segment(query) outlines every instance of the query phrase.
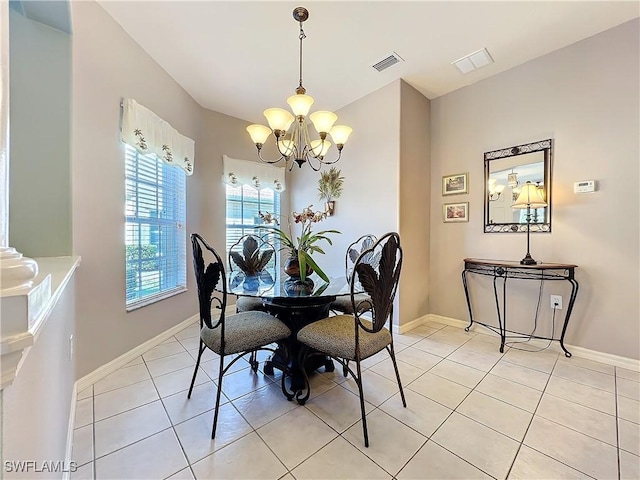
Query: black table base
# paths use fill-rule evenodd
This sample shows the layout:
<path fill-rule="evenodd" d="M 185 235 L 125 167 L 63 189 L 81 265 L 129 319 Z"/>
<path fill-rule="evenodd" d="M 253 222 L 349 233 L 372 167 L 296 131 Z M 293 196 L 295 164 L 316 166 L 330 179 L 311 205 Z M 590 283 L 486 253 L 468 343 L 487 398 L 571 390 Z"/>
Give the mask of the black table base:
<path fill-rule="evenodd" d="M 300 329 L 309 324 L 329 316 L 329 307 L 336 297 L 325 297 L 319 298 L 315 301 L 310 301 L 309 297 L 296 298 L 296 297 L 265 300 L 265 306 L 268 312 L 282 321 L 292 331 L 291 335 L 264 364 L 264 374 L 273 375 L 275 369 L 281 370 L 283 374 L 290 377 L 290 389 L 294 392 L 303 390 L 305 386 L 304 374 L 301 369 L 300 360 L 302 346 L 297 339 L 297 335 Z M 331 358 L 320 356 L 311 356 L 304 365 L 306 372 L 310 373 L 323 366 L 326 372 L 333 372 L 335 367 Z"/>

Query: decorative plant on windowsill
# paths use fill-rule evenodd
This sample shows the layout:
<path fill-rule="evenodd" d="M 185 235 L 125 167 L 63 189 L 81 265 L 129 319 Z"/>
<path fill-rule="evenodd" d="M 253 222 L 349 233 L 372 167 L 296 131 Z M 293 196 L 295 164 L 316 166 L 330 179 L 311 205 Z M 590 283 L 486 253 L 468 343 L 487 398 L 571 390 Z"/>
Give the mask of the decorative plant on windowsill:
<path fill-rule="evenodd" d="M 329 169 L 322 172 L 318 181 L 318 198 L 321 200 L 325 200 L 325 210 L 328 216 L 333 214 L 335 203 L 335 199 L 340 197 L 343 191 L 344 179 L 341 175 L 341 171 L 336 169 L 334 166 Z"/>
<path fill-rule="evenodd" d="M 300 236 L 293 238 L 289 223 L 289 234 L 285 233 L 282 229 L 276 226 L 263 226 L 259 227 L 275 234 L 282 244 L 282 249 L 289 250 L 290 256 L 285 265 L 285 272 L 292 277 L 299 277 L 302 282 L 306 281 L 306 277 L 315 271 L 325 282 L 329 281 L 328 277 L 311 256 L 312 253 L 325 253 L 321 247 L 316 244 L 322 239 L 332 246 L 332 241 L 327 234 L 341 234 L 336 230 L 325 230 L 314 233 L 312 231 L 312 225 L 321 221 L 327 217 L 327 212 L 314 212 L 309 204 L 301 213 L 293 212 L 292 216 L 296 224 L 301 224 L 302 228 Z M 273 214 L 259 212 L 260 216 L 264 224 L 280 225 Z"/>

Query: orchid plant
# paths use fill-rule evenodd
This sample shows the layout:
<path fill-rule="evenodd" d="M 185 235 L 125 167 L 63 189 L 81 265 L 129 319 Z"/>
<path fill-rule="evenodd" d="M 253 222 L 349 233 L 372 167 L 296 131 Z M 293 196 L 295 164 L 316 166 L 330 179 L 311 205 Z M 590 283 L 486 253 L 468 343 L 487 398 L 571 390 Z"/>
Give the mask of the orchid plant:
<path fill-rule="evenodd" d="M 302 229 L 300 236 L 295 237 L 295 242 L 291 230 L 291 226 L 289 222 L 289 234 L 278 227 L 279 223 L 275 215 L 268 212 L 264 213 L 258 212 L 263 223 L 273 225 L 271 226 L 259 226 L 275 235 L 282 242 L 282 249 L 287 249 L 292 257 L 297 257 L 300 268 L 300 279 L 305 282 L 307 269 L 308 264 L 324 281 L 329 282 L 328 277 L 311 256 L 312 253 L 324 254 L 324 251 L 317 243 L 322 240 L 326 241 L 330 246 L 333 243 L 327 234 L 341 234 L 336 230 L 325 230 L 314 233 L 312 231 L 312 225 L 326 219 L 328 213 L 318 211 L 314 212 L 311 204 L 303 209 L 301 213 L 293 212 L 292 217 L 295 224 L 301 224 Z"/>

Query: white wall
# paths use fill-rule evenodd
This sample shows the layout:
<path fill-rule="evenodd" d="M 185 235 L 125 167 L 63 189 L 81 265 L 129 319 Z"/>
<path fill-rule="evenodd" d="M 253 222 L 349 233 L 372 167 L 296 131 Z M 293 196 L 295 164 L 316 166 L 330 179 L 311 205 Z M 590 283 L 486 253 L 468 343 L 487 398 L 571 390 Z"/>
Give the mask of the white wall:
<path fill-rule="evenodd" d="M 526 237 L 522 234 L 483 234 L 483 152 L 548 138 L 554 138 L 554 160 L 552 170 L 552 233 L 531 236 L 532 255 L 539 261 L 578 264 L 577 277 L 580 286 L 575 309 L 567 332 L 566 343 L 635 359 L 640 358 L 639 303 L 639 200 L 638 191 L 639 169 L 639 21 L 634 20 L 478 83 L 432 101 L 431 284 L 429 301 L 431 313 L 468 320 L 460 277 L 464 257 L 495 258 L 518 260 L 526 253 Z M 456 200 L 470 202 L 470 223 L 443 224 L 440 213 L 442 202 L 440 184 L 442 175 L 469 171 L 469 195 L 456 196 Z M 511 319 L 518 325 L 532 327 L 537 285 L 520 286 L 514 284 Z M 474 301 L 481 302 L 476 312 L 478 320 L 492 321 L 495 317 L 491 289 L 476 282 L 477 290 Z M 547 282 L 542 299 L 541 326 L 550 324 L 549 293 L 560 293 L 568 300 L 568 287 Z M 598 181 L 598 191 L 589 195 L 575 195 L 572 190 L 574 182 L 589 179 Z"/>

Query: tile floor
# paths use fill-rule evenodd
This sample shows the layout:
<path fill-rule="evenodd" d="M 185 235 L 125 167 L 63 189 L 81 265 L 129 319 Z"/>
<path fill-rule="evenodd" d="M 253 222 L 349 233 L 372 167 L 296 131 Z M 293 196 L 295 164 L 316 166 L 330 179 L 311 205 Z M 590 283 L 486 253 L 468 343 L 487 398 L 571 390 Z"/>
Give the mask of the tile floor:
<path fill-rule="evenodd" d="M 191 400 L 186 398 L 198 348 L 198 328 L 195 324 L 78 394 L 73 457 L 80 467 L 71 478 L 125 479 L 384 479 L 488 478 L 539 479 L 640 479 L 640 373 L 575 357 L 568 359 L 551 349 L 535 353 L 511 349 L 500 355 L 495 334 L 470 331 L 431 322 L 394 339 L 408 407 L 402 408 L 390 360 L 385 352 L 365 361 L 364 377 L 370 447 L 364 448 L 355 383 L 342 377 L 339 367 L 332 373 L 318 373 L 312 377 L 312 396 L 304 407 L 285 400 L 275 379 L 252 371 L 244 360 L 237 362 L 235 371 L 225 377 L 216 440 L 210 440 L 217 362 L 211 352 L 205 354 Z"/>

